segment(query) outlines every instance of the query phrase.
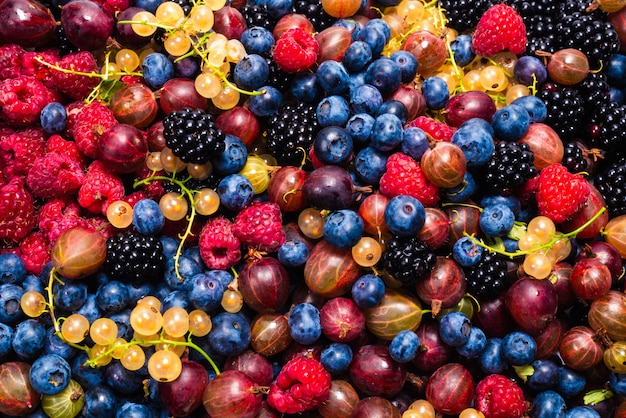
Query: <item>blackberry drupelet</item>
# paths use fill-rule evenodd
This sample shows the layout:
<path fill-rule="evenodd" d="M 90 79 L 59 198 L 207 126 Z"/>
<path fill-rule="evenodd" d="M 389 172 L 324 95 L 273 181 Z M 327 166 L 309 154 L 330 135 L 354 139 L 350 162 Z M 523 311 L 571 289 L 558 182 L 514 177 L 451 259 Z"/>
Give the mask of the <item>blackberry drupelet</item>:
<path fill-rule="evenodd" d="M 270 14 L 267 8 L 267 4 L 264 3 L 260 4 L 247 4 L 240 9 L 240 11 L 244 18 L 246 22 L 248 27 L 257 26 L 262 27 L 271 31 L 272 31 L 277 21 L 275 17 Z"/>
<path fill-rule="evenodd" d="M 563 1 L 558 1 L 556 13 L 556 17 L 561 17 L 569 15 L 576 13 L 584 14 L 589 16 L 597 20 L 602 20 L 606 18 L 607 13 L 603 11 L 599 8 L 592 10 L 590 9 L 588 10 L 590 3 L 588 0 L 567 0 Z"/>
<path fill-rule="evenodd" d="M 278 68 L 278 66 L 274 60 L 270 57 L 265 57 L 267 63 L 269 68 L 269 72 L 268 77 L 266 84 L 281 90 L 285 90 L 285 86 L 290 86 L 292 81 L 294 77 L 294 74 L 290 74 L 285 72 Z"/>
<path fill-rule="evenodd" d="M 606 75 L 602 73 L 590 72 L 581 83 L 575 86 L 579 93 L 587 117 L 593 114 L 599 105 L 607 105 L 610 101 L 610 87 Z"/>
<path fill-rule="evenodd" d="M 161 243 L 158 238 L 137 233 L 133 231 L 129 231 L 109 238 L 106 243 L 107 251 L 106 259 L 103 268 L 106 274 L 113 280 L 118 280 L 124 282 L 139 283 L 143 282 L 160 280 L 163 276 L 166 262 Z"/>
<path fill-rule="evenodd" d="M 448 20 L 447 26 L 456 30 L 460 33 L 474 28 L 477 24 L 480 18 L 489 7 L 496 3 L 492 0 L 439 0 L 439 6 L 444 10 L 446 17 Z"/>
<path fill-rule="evenodd" d="M 508 288 L 507 275 L 507 263 L 495 253 L 488 251 L 484 251 L 479 262 L 472 266 L 463 268 L 467 282 L 467 292 L 474 296 L 479 300 L 488 300 L 497 298 L 500 294 Z"/>
<path fill-rule="evenodd" d="M 496 143 L 494 153 L 480 173 L 476 173 L 476 175 L 482 175 L 484 183 L 490 186 L 490 190 L 484 192 L 496 195 L 498 194 L 509 195 L 517 188 L 521 186 L 528 180 L 536 176 L 537 171 L 534 165 L 534 155 L 528 144 L 503 141 Z"/>
<path fill-rule="evenodd" d="M 585 110 L 583 106 L 583 102 L 577 90 L 571 87 L 560 86 L 553 83 L 546 83 L 537 94 L 537 97 L 541 99 L 545 104 L 547 108 L 547 116 L 544 122 L 554 129 L 559 135 L 564 142 L 579 136 L 582 128 L 585 114 Z"/>
<path fill-rule="evenodd" d="M 301 165 L 304 155 L 309 149 L 314 140 L 316 135 L 320 128 L 317 119 L 315 105 L 302 102 L 295 103 L 287 103 L 283 105 L 278 113 L 272 116 L 267 120 L 266 139 L 268 151 L 275 157 L 280 165 L 293 165 L 297 166 Z"/>
<path fill-rule="evenodd" d="M 225 135 L 215 124 L 211 115 L 199 109 L 184 108 L 179 111 L 173 111 L 164 118 L 163 123 L 164 129 L 163 133 L 167 147 L 171 149 L 174 154 L 184 162 L 189 163 L 203 164 L 207 163 L 213 154 L 223 151 L 225 147 Z"/>
<path fill-rule="evenodd" d="M 626 214 L 626 156 L 621 156 L 613 161 L 612 163 L 604 164 L 603 168 L 598 171 L 594 183 L 595 186 L 603 197 L 607 206 L 611 218 Z"/>
<path fill-rule="evenodd" d="M 589 121 L 588 130 L 592 145 L 606 152 L 621 155 L 626 155 L 624 136 L 624 132 L 626 132 L 626 106 L 613 102 L 605 104 L 601 104 L 596 107 L 594 112 Z"/>
<path fill-rule="evenodd" d="M 385 250 L 382 256 L 382 262 L 385 269 L 392 277 L 406 286 L 414 285 L 419 279 L 423 278 L 430 273 L 436 262 L 436 255 L 425 242 L 416 237 L 412 237 L 404 238 L 395 236 L 389 241 Z"/>
<path fill-rule="evenodd" d="M 569 172 L 574 173 L 579 173 L 587 170 L 588 166 L 587 160 L 585 159 L 583 151 L 576 142 L 570 142 L 565 144 L 564 145 L 564 154 L 561 162 L 563 166 L 567 168 Z"/>
<path fill-rule="evenodd" d="M 295 0 L 290 13 L 303 14 L 307 17 L 314 27 L 316 32 L 320 32 L 324 29 L 331 26 L 337 20 L 325 12 L 323 8 L 320 0 Z"/>

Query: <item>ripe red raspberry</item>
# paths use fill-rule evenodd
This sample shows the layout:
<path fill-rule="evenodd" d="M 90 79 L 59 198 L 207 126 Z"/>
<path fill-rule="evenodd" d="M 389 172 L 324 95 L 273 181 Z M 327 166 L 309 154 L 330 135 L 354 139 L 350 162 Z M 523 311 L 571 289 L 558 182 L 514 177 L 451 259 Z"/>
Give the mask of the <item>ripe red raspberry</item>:
<path fill-rule="evenodd" d="M 285 232 L 282 228 L 282 214 L 278 205 L 272 202 L 267 202 L 253 201 L 252 203 L 240 211 L 236 217 L 232 229 L 233 233 L 238 240 L 244 245 L 252 249 L 270 253 L 275 251 L 285 242 L 286 238 Z"/>
<path fill-rule="evenodd" d="M 426 134 L 430 135 L 433 139 L 443 141 L 450 142 L 452 137 L 456 130 L 456 129 L 446 124 L 426 116 L 418 116 L 418 117 L 409 123 L 408 123 L 406 127 L 416 127 L 422 129 Z"/>
<path fill-rule="evenodd" d="M 314 409 L 321 403 L 327 400 L 330 393 L 331 375 L 318 360 L 303 356 L 297 356 L 287 362 L 280 371 L 275 381 L 270 386 L 267 401 L 270 406 L 282 413 L 295 414 Z"/>
<path fill-rule="evenodd" d="M 527 406 L 522 389 L 514 382 L 505 376 L 497 374 L 493 374 L 486 377 L 478 383 L 475 393 L 475 400 L 476 408 L 484 414 L 486 418 L 519 418 L 526 412 Z"/>
<path fill-rule="evenodd" d="M 79 150 L 87 157 L 94 159 L 98 158 L 98 151 L 97 142 L 101 135 L 109 128 L 118 123 L 110 109 L 104 105 L 98 102 L 93 102 L 80 108 L 71 110 L 71 117 L 68 117 L 68 121 L 72 120 L 71 126 L 68 122 L 68 132 L 73 138 Z"/>
<path fill-rule="evenodd" d="M 84 100 L 99 83 L 100 78 L 86 75 L 66 72 L 53 69 L 52 74 L 55 84 L 60 91 L 69 97 L 76 100 Z M 93 55 L 89 51 L 73 52 L 65 56 L 58 62 L 58 66 L 63 69 L 81 73 L 98 73 L 97 63 Z"/>
<path fill-rule="evenodd" d="M 0 80 L 8 79 L 17 77 L 20 73 L 21 61 L 21 57 L 26 51 L 20 45 L 14 44 L 6 44 L 4 45 L 0 45 Z"/>
<path fill-rule="evenodd" d="M 476 27 L 472 40 L 472 48 L 475 53 L 480 56 L 489 57 L 499 52 L 507 50 L 519 55 L 524 53 L 528 42 L 525 24 L 520 16 L 515 9 L 508 5 L 501 3 L 489 8 L 481 17 Z"/>
<path fill-rule="evenodd" d="M 25 127 L 39 120 L 41 110 L 49 103 L 55 100 L 53 93 L 42 83 L 32 76 L 20 76 L 0 81 L 0 105 L 1 113 L 4 119 L 13 126 L 20 127 Z"/>
<path fill-rule="evenodd" d="M 86 220 L 80 216 L 81 212 L 81 208 L 76 201 L 70 198 L 56 198 L 49 200 L 43 204 L 38 213 L 37 218 L 37 224 L 40 231 L 46 234 L 47 239 L 50 243 L 54 243 L 64 231 L 76 225 L 86 226 Z"/>
<path fill-rule="evenodd" d="M 43 267 L 51 258 L 50 253 L 50 245 L 49 241 L 44 233 L 40 231 L 34 231 L 20 242 L 19 247 L 21 253 L 21 257 L 25 264 L 28 273 L 38 275 L 40 274 Z"/>
<path fill-rule="evenodd" d="M 61 135 L 53 134 L 48 139 L 46 143 L 46 152 L 50 153 L 54 152 L 65 155 L 79 165 L 82 169 L 86 169 L 87 165 L 87 162 L 85 158 L 78 148 L 75 142 L 64 139 Z"/>
<path fill-rule="evenodd" d="M 31 232 L 35 225 L 34 205 L 32 195 L 25 189 L 22 177 L 13 177 L 9 182 L 0 189 L 0 241 L 5 241 L 11 243 L 18 243 Z"/>
<path fill-rule="evenodd" d="M 583 176 L 579 174 L 572 174 L 561 163 L 556 163 L 542 169 L 539 173 L 535 196 L 539 213 L 541 215 L 546 216 L 551 219 L 556 223 L 561 223 L 576 212 L 585 202 L 590 192 L 589 185 Z"/>
<path fill-rule="evenodd" d="M 312 67 L 315 62 L 316 62 L 319 50 L 319 45 L 314 36 L 301 28 L 292 28 L 282 34 L 276 42 L 273 52 L 273 58 L 280 69 L 288 73 L 296 73 L 305 71 Z"/>
<path fill-rule="evenodd" d="M 57 88 L 54 81 L 52 73 L 52 68 L 44 64 L 40 61 L 54 65 L 58 64 L 60 59 L 58 50 L 54 49 L 45 49 L 47 50 L 35 51 L 29 51 L 24 54 L 21 59 L 21 74 L 33 76 L 47 87 L 56 92 Z M 59 97 L 57 101 L 60 101 L 61 97 Z"/>
<path fill-rule="evenodd" d="M 45 139 L 43 130 L 33 128 L 29 128 L 12 133 L 6 136 L 0 136 L 0 167 L 7 181 L 16 176 L 25 177 L 36 159 L 44 155 L 45 151 Z"/>
<path fill-rule="evenodd" d="M 45 154 L 45 155 L 35 160 L 27 176 L 27 185 L 34 196 L 44 199 L 71 194 L 80 188 L 84 179 L 85 175 L 79 164 L 66 155 L 54 152 Z"/>
<path fill-rule="evenodd" d="M 417 199 L 425 206 L 435 206 L 439 200 L 439 187 L 428 180 L 424 174 L 418 162 L 408 155 L 399 152 L 391 155 L 388 159 L 386 165 L 386 171 L 381 178 L 380 183 L 380 192 L 390 198 L 400 195 L 409 195 Z"/>
<path fill-rule="evenodd" d="M 116 175 L 107 169 L 103 162 L 96 160 L 90 164 L 83 183 L 78 192 L 78 203 L 92 213 L 106 215 L 106 210 L 109 204 L 115 201 L 123 198 L 125 192 L 122 180 Z"/>
<path fill-rule="evenodd" d="M 241 258 L 241 244 L 232 232 L 232 223 L 227 219 L 223 217 L 216 217 L 208 220 L 200 232 L 199 243 L 200 255 L 205 265 L 210 269 L 223 270 L 230 268 L 239 262 Z"/>

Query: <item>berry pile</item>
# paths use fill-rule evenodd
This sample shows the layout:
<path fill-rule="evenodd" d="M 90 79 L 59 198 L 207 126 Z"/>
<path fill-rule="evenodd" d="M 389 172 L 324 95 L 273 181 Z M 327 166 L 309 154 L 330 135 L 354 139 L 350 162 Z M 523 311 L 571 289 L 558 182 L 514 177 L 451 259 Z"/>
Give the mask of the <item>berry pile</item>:
<path fill-rule="evenodd" d="M 626 296 L 623 277 L 626 248 L 626 0 L 279 0 L 263 2 L 256 0 L 5 0 L 0 2 L 0 417 L 388 417 L 417 418 L 626 417 Z"/>

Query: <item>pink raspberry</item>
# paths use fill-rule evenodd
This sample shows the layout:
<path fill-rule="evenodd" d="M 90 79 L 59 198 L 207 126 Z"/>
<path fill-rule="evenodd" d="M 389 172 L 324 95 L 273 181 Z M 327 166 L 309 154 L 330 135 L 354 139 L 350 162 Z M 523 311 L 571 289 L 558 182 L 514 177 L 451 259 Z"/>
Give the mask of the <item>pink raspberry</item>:
<path fill-rule="evenodd" d="M 267 400 L 269 405 L 282 413 L 295 414 L 314 409 L 329 398 L 331 383 L 331 375 L 318 360 L 303 356 L 297 356 L 287 362 L 282 368 L 275 381 L 270 386 Z"/>
<path fill-rule="evenodd" d="M 86 75 L 66 72 L 53 69 L 52 74 L 55 84 L 60 91 L 75 100 L 84 100 L 100 82 L 100 78 Z M 58 66 L 66 70 L 83 73 L 98 73 L 97 63 L 93 55 L 89 51 L 73 52 L 65 56 L 58 62 Z"/>
<path fill-rule="evenodd" d="M 239 262 L 241 258 L 241 254 L 240 243 L 232 232 L 232 225 L 230 221 L 223 217 L 216 217 L 208 220 L 202 229 L 199 238 L 200 255 L 205 265 L 210 269 L 223 270 L 230 268 Z"/>
<path fill-rule="evenodd" d="M 66 155 L 54 152 L 45 155 L 35 160 L 27 175 L 27 184 L 33 194 L 37 197 L 44 199 L 71 194 L 80 188 L 85 177 L 85 175 L 79 164 Z"/>
<path fill-rule="evenodd" d="M 117 176 L 106 168 L 105 164 L 96 159 L 89 167 L 83 183 L 78 192 L 78 203 L 92 213 L 106 215 L 106 210 L 109 204 L 115 201 L 123 198 L 125 192 L 122 180 Z"/>
<path fill-rule="evenodd" d="M 6 179 L 9 180 L 15 176 L 25 177 L 36 159 L 44 155 L 45 151 L 45 143 L 44 132 L 40 129 L 30 128 L 15 132 L 6 136 L 0 136 L 0 166 Z"/>
<path fill-rule="evenodd" d="M 72 116 L 68 117 L 68 123 L 71 118 L 73 123 L 68 126 L 68 131 L 73 138 L 79 150 L 86 156 L 92 159 L 96 159 L 98 155 L 97 143 L 102 133 L 112 126 L 118 123 L 110 109 L 104 105 L 98 102 L 93 102 L 75 111 L 72 110 Z"/>
<path fill-rule="evenodd" d="M 52 73 L 52 68 L 44 64 L 40 61 L 54 65 L 58 63 L 60 59 L 58 50 L 52 49 L 45 49 L 47 50 L 35 51 L 28 51 L 22 56 L 21 63 L 21 74 L 33 76 L 51 90 L 55 91 L 57 90 Z M 57 101 L 61 101 L 59 97 Z"/>
<path fill-rule="evenodd" d="M 293 73 L 304 72 L 313 66 L 316 62 L 319 50 L 319 45 L 314 36 L 301 28 L 293 28 L 283 33 L 276 42 L 273 52 L 273 57 L 280 69 L 288 73 Z"/>
<path fill-rule="evenodd" d="M 28 273 L 39 275 L 44 265 L 51 259 L 50 252 L 50 244 L 44 232 L 36 231 L 24 238 L 19 245 L 21 257 L 25 264 Z"/>
<path fill-rule="evenodd" d="M 32 196 L 25 188 L 21 177 L 14 177 L 5 185 L 0 188 L 0 241 L 18 243 L 31 232 L 35 225 L 34 204 Z"/>
<path fill-rule="evenodd" d="M 65 155 L 70 159 L 76 163 L 84 170 L 87 166 L 87 162 L 85 158 L 78 148 L 75 142 L 64 139 L 62 136 L 55 134 L 49 137 L 46 143 L 46 152 L 50 153 L 54 152 Z"/>
<path fill-rule="evenodd" d="M 522 389 L 514 382 L 505 376 L 497 374 L 491 374 L 479 382 L 476 387 L 475 396 L 476 409 L 483 413 L 486 418 L 518 418 L 523 416 L 527 409 L 527 405 L 525 399 Z"/>
<path fill-rule="evenodd" d="M 54 243 L 63 232 L 70 227 L 77 225 L 86 225 L 86 220 L 80 216 L 81 209 L 77 202 L 69 198 L 56 198 L 50 200 L 43 204 L 38 213 L 37 220 L 37 225 L 40 231 L 46 234 L 46 236 L 51 243 Z"/>
<path fill-rule="evenodd" d="M 0 80 L 8 79 L 17 77 L 20 74 L 21 60 L 22 55 L 26 52 L 22 47 L 16 44 L 6 44 L 4 45 L 0 45 Z"/>
<path fill-rule="evenodd" d="M 274 252 L 285 242 L 286 238 L 285 232 L 282 228 L 282 215 L 279 206 L 272 202 L 267 202 L 253 201 L 252 203 L 240 211 L 236 217 L 232 229 L 233 233 L 242 244 L 259 251 L 270 252 Z"/>
<path fill-rule="evenodd" d="M 32 76 L 19 76 L 17 77 L 0 81 L 0 107 L 3 118 L 13 126 L 24 127 L 38 121 L 41 110 L 49 103 L 55 100 L 53 93 L 42 83 Z"/>

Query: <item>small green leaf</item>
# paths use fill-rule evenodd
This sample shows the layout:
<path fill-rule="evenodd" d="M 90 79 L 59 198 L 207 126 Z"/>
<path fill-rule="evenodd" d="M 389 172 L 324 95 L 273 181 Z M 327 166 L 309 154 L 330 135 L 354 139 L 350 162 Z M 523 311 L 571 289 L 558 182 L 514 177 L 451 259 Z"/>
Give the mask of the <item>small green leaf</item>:
<path fill-rule="evenodd" d="M 607 389 L 596 389 L 586 393 L 583 398 L 584 405 L 596 405 L 604 401 L 613 397 L 614 393 Z"/>
<path fill-rule="evenodd" d="M 108 79 L 106 80 L 102 80 L 99 85 L 99 95 L 100 99 L 107 103 L 109 103 L 113 95 L 121 88 L 125 86 L 125 83 L 119 80 L 113 79 Z"/>
<path fill-rule="evenodd" d="M 525 383 L 527 382 L 528 378 L 534 374 L 534 368 L 530 365 L 523 365 L 521 366 L 513 366 L 514 369 L 516 373 L 523 381 Z"/>

